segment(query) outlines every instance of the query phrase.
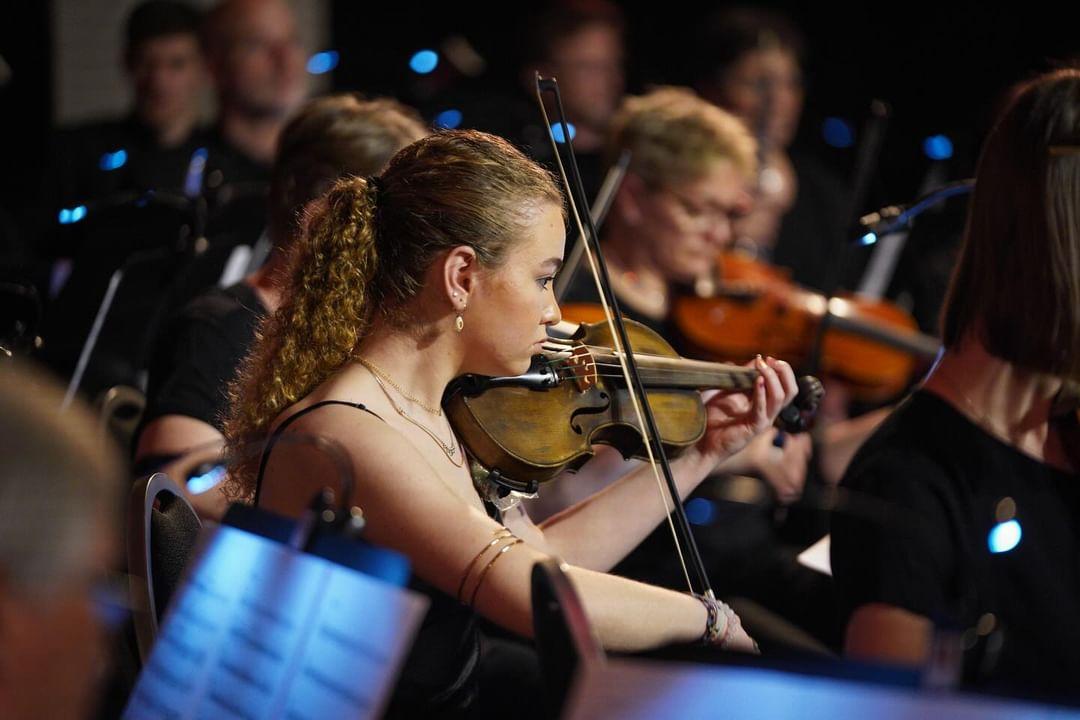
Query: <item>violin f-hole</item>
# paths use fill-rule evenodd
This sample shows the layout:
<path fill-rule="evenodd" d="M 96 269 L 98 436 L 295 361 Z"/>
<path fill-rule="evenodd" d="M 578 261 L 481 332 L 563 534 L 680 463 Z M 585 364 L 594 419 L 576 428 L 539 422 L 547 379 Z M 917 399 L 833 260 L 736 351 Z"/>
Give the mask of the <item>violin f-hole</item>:
<path fill-rule="evenodd" d="M 576 408 L 571 414 L 570 419 L 570 427 L 577 435 L 583 435 L 585 431 L 578 421 L 579 416 L 597 415 L 606 413 L 611 405 L 611 397 L 605 392 L 599 392 L 598 395 L 603 404 Z"/>

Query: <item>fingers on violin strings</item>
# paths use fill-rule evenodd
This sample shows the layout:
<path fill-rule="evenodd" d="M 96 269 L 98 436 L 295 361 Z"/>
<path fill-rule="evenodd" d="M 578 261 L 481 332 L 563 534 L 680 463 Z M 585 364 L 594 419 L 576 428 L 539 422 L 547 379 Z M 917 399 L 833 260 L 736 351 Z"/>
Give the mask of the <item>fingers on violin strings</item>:
<path fill-rule="evenodd" d="M 753 422 L 755 426 L 760 429 L 766 428 L 770 423 L 769 419 L 771 414 L 768 409 L 767 382 L 763 374 L 755 380 L 753 408 L 754 412 Z"/>
<path fill-rule="evenodd" d="M 758 369 L 765 385 L 767 401 L 767 414 L 770 420 L 776 416 L 785 404 L 785 391 L 777 372 L 773 365 L 774 360 L 770 358 L 766 361 L 762 361 Z"/>
<path fill-rule="evenodd" d="M 794 400 L 798 393 L 798 384 L 791 366 L 786 361 L 769 357 L 767 362 L 776 372 L 781 382 L 784 392 L 784 406 L 788 405 Z"/>

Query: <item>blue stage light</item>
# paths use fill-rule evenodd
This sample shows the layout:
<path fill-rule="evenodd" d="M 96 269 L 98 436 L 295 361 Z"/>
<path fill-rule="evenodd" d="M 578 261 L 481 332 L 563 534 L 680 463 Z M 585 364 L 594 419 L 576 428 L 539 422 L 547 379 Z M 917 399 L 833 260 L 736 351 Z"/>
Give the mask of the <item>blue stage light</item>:
<path fill-rule="evenodd" d="M 710 525 L 715 521 L 716 513 L 716 506 L 714 502 L 704 498 L 693 498 L 686 503 L 685 508 L 686 516 L 690 523 L 697 525 Z"/>
<path fill-rule="evenodd" d="M 418 74 L 427 74 L 433 71 L 437 67 L 439 60 L 438 53 L 432 50 L 426 49 L 417 52 L 410 58 L 409 63 L 410 68 Z"/>
<path fill-rule="evenodd" d="M 552 134 L 556 142 L 560 143 L 564 143 L 565 141 L 563 130 L 563 125 L 560 123 L 553 123 L 551 127 Z M 571 123 L 566 123 L 571 141 L 576 137 L 576 127 Z"/>
<path fill-rule="evenodd" d="M 837 117 L 830 117 L 825 119 L 822 127 L 823 135 L 825 142 L 832 147 L 843 149 L 853 147 L 855 140 L 854 131 L 849 123 L 844 119 Z"/>
<path fill-rule="evenodd" d="M 187 481 L 187 489 L 194 494 L 199 494 L 207 491 L 218 485 L 225 475 L 226 469 L 224 465 L 215 465 L 213 468 L 202 474 L 190 477 Z"/>
<path fill-rule="evenodd" d="M 1010 551 L 1016 547 L 1020 543 L 1022 536 L 1022 529 L 1020 523 L 1014 519 L 1005 522 L 999 523 L 992 528 L 988 538 L 988 545 L 991 552 L 996 554 Z"/>
<path fill-rule="evenodd" d="M 928 158 L 938 161 L 946 160 L 952 157 L 953 153 L 953 143 L 947 136 L 939 134 L 927 137 L 924 141 L 923 146 L 924 152 Z"/>
<path fill-rule="evenodd" d="M 110 171 L 118 169 L 124 166 L 127 161 L 127 155 L 126 150 L 122 149 L 111 152 L 107 152 L 102 155 L 99 161 L 99 166 L 102 171 Z"/>
<path fill-rule="evenodd" d="M 60 224 L 70 224 L 78 222 L 85 218 L 87 213 L 87 208 L 84 204 L 74 207 L 61 209 L 58 214 L 58 220 Z"/>
<path fill-rule="evenodd" d="M 877 234 L 873 232 L 868 232 L 859 238 L 859 245 L 864 246 L 868 246 L 873 244 L 877 242 L 878 238 Z"/>
<path fill-rule="evenodd" d="M 337 51 L 331 50 L 317 53 L 311 56 L 306 65 L 308 73 L 316 75 L 323 74 L 331 71 L 337 67 L 339 60 L 339 55 Z"/>
<path fill-rule="evenodd" d="M 451 108 L 440 112 L 436 115 L 433 121 L 434 126 L 444 129 L 454 129 L 460 126 L 463 119 L 463 115 L 461 111 L 456 109 Z"/>

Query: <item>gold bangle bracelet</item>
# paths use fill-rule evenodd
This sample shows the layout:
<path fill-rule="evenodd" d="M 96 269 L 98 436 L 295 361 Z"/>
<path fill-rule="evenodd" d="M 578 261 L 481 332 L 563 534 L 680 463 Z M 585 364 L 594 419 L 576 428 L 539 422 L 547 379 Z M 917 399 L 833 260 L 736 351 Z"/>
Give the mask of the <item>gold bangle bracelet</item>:
<path fill-rule="evenodd" d="M 520 538 L 514 537 L 510 542 L 498 549 L 493 557 L 484 567 L 481 571 L 474 587 L 468 604 L 470 608 L 474 607 L 476 598 L 484 580 L 488 572 L 501 557 L 514 546 L 523 542 Z"/>
<path fill-rule="evenodd" d="M 496 531 L 493 539 L 489 542 L 475 555 L 466 568 L 462 576 L 456 595 L 459 602 L 464 602 L 463 597 L 463 592 L 468 579 L 479 560 L 494 546 L 503 540 L 514 536 L 509 529 L 503 527 Z"/>

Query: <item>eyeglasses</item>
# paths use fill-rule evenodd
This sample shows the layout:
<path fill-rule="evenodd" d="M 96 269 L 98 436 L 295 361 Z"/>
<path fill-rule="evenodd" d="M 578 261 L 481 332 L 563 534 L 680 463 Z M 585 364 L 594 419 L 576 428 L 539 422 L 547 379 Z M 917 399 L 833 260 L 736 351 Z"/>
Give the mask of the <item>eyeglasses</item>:
<path fill-rule="evenodd" d="M 660 187 L 655 190 L 658 194 L 668 195 L 672 199 L 683 222 L 700 231 L 707 231 L 717 225 L 733 221 L 745 215 L 748 209 L 745 202 L 741 201 L 730 207 L 723 207 L 713 203 L 703 203 L 687 197 L 667 187 Z"/>

